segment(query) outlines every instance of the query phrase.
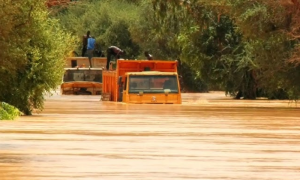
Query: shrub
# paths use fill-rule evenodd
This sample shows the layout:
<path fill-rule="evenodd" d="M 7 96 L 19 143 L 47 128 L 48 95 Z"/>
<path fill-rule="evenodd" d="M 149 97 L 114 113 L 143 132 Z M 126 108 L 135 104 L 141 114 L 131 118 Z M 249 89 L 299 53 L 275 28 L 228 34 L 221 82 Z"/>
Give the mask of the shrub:
<path fill-rule="evenodd" d="M 0 120 L 13 120 L 19 116 L 23 114 L 15 107 L 4 102 L 1 102 L 0 105 Z"/>

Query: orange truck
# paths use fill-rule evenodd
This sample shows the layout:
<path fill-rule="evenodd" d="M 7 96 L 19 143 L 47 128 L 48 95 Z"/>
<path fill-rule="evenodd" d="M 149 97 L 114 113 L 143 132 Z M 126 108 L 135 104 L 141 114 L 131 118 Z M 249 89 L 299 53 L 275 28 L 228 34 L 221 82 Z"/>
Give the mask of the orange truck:
<path fill-rule="evenodd" d="M 182 104 L 179 80 L 177 70 L 177 61 L 147 60 L 120 60 L 120 59 L 116 61 L 116 66 L 115 70 L 105 70 L 102 72 L 103 86 L 103 95 L 109 95 L 109 100 L 117 102 L 133 103 L 142 104 Z"/>
<path fill-rule="evenodd" d="M 66 60 L 65 69 L 64 67 L 65 72 L 63 78 L 63 80 L 61 86 L 61 94 L 66 95 L 101 95 L 102 91 L 102 73 L 103 69 L 106 65 L 106 58 L 97 57 L 93 57 L 92 60 L 92 68 L 89 67 L 89 61 L 87 57 L 67 57 Z"/>

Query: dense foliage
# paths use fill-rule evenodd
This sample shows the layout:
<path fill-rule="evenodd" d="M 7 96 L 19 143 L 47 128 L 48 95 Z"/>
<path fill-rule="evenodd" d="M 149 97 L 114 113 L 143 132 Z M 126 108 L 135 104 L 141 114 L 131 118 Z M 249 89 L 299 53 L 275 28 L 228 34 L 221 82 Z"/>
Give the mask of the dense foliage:
<path fill-rule="evenodd" d="M 228 93 L 246 98 L 253 99 L 260 95 L 266 96 L 270 98 L 285 98 L 296 99 L 299 97 L 300 83 L 295 80 L 299 78 L 299 59 L 296 55 L 299 51 L 299 43 L 297 34 L 299 33 L 299 12 L 299 4 L 296 0 L 292 2 L 255 0 L 256 1 L 234 0 L 225 0 L 221 1 L 217 0 L 208 1 L 200 0 L 181 0 L 175 1 L 154 0 L 154 5 L 159 19 L 166 20 L 168 16 L 175 15 L 177 19 L 183 18 L 187 20 L 182 22 L 182 27 L 178 37 L 178 45 L 182 48 L 181 59 L 196 68 L 202 78 L 210 85 L 220 85 Z M 173 13 L 178 11 L 182 13 Z"/>
<path fill-rule="evenodd" d="M 13 120 L 19 116 L 23 114 L 15 107 L 8 104 L 4 102 L 1 102 L 0 105 L 0 120 Z"/>
<path fill-rule="evenodd" d="M 26 114 L 30 114 L 34 108 L 41 109 L 43 108 L 44 97 L 43 96 L 45 92 L 50 92 L 58 86 L 61 82 L 61 78 L 63 74 L 64 58 L 73 47 L 75 41 L 70 34 L 64 32 L 57 21 L 48 17 L 48 12 L 43 1 L 23 0 L 15 0 L 13 3 L 9 0 L 3 0 L 0 9 L 0 16 L 6 18 L 1 18 L 1 24 L 0 31 L 1 37 L 0 46 L 1 50 L 0 55 L 0 101 L 6 102 L 18 108 Z"/>

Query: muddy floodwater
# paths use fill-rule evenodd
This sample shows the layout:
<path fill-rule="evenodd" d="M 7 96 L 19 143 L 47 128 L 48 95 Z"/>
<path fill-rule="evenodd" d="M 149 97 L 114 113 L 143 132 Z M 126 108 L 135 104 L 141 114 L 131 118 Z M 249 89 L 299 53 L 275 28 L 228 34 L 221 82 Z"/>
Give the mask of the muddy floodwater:
<path fill-rule="evenodd" d="M 233 100 L 218 91 L 204 94 L 183 94 L 183 105 L 140 105 L 105 102 L 99 101 L 100 96 L 64 96 L 56 95 L 46 99 L 44 112 L 36 112 L 33 116 L 20 117 L 15 121 L 0 121 L 0 180 L 186 180 L 190 179 L 197 180 L 300 180 L 300 105 L 289 101 L 249 100 Z"/>

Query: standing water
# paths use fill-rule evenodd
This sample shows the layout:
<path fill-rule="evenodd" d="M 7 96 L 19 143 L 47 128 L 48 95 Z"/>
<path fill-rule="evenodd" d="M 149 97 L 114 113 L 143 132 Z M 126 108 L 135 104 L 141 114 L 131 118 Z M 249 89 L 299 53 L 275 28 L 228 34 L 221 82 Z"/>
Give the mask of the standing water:
<path fill-rule="evenodd" d="M 216 92 L 205 94 L 183 94 L 183 105 L 139 105 L 108 102 L 101 102 L 99 96 L 55 96 L 47 99 L 44 111 L 39 112 L 32 116 L 24 116 L 15 121 L 0 121 L 0 180 L 147 180 L 185 180 L 189 179 L 206 180 L 255 180 L 295 180 L 300 178 L 300 129 L 299 108 L 292 102 L 286 101 L 250 100 L 233 100 L 221 93 Z"/>

